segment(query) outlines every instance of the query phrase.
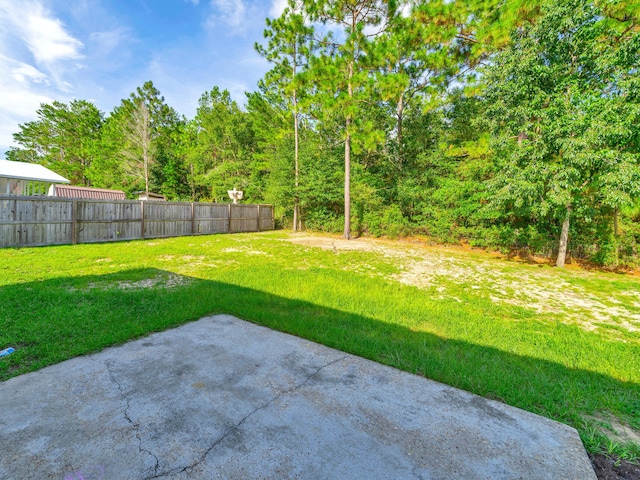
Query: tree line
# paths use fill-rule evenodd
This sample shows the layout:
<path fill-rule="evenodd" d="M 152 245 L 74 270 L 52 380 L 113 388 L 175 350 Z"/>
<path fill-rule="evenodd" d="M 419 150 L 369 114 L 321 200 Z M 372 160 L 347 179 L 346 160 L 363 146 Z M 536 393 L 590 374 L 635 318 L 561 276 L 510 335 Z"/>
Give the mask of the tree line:
<path fill-rule="evenodd" d="M 255 47 L 273 66 L 242 106 L 231 99 L 228 91 L 214 87 L 200 97 L 195 118 L 186 119 L 169 106 L 151 81 L 142 85 L 107 116 L 86 100 L 41 105 L 36 121 L 21 124 L 7 159 L 43 163 L 78 184 L 135 191 L 150 190 L 176 200 L 226 201 L 226 191 L 234 187 L 244 190 L 246 201 L 273 203 L 282 226 L 343 232 L 343 236 L 423 234 L 442 242 L 468 242 L 474 245 L 553 256 L 561 267 L 568 253 L 605 265 L 636 262 L 640 234 L 640 7 L 637 0 L 467 0 L 291 0 L 279 19 L 267 19 L 263 41 Z"/>

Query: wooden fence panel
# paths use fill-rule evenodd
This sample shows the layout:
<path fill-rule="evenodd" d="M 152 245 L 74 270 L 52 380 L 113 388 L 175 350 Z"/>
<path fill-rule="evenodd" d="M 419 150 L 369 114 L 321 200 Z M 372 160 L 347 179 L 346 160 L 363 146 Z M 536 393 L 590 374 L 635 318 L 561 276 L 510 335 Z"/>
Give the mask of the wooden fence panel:
<path fill-rule="evenodd" d="M 145 238 L 156 238 L 191 235 L 192 221 L 192 211 L 190 203 L 149 202 L 145 201 L 144 222 L 145 229 L 144 234 Z"/>
<path fill-rule="evenodd" d="M 258 226 L 259 231 L 270 230 L 274 230 L 275 226 L 274 211 L 273 206 L 269 205 L 260 205 L 259 216 L 259 222 Z"/>
<path fill-rule="evenodd" d="M 261 231 L 274 229 L 273 205 L 241 205 L 202 203 L 97 200 L 93 199 L 72 199 L 48 197 L 30 197 L 0 196 L 0 247 L 36 246 L 75 243 L 86 243 L 206 234 Z"/>
<path fill-rule="evenodd" d="M 134 201 L 110 201 L 79 199 L 77 203 L 76 219 L 76 243 L 90 243 L 123 240 L 141 239 L 141 230 L 142 210 L 140 202 Z"/>
<path fill-rule="evenodd" d="M 258 230 L 258 205 L 232 205 L 230 210 L 231 214 L 230 221 L 230 232 L 249 232 Z"/>
<path fill-rule="evenodd" d="M 224 204 L 194 203 L 194 234 L 207 234 L 224 233 L 228 232 L 228 205 Z"/>
<path fill-rule="evenodd" d="M 49 200 L 45 197 L 0 197 L 0 247 L 13 246 L 35 246 L 71 243 L 71 233 L 72 215 L 70 202 L 53 199 Z"/>

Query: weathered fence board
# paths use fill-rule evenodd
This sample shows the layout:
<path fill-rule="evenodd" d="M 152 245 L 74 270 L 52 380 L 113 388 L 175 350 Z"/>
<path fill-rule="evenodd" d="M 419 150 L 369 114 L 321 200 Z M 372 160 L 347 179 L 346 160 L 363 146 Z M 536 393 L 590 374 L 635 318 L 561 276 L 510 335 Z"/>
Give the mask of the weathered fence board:
<path fill-rule="evenodd" d="M 124 201 L 87 199 L 67 199 L 51 197 L 30 197 L 0 196 L 0 247 L 37 246 L 76 243 L 87 243 L 221 233 L 261 231 L 274 229 L 273 207 L 269 205 L 240 205 L 176 202 Z"/>
<path fill-rule="evenodd" d="M 230 211 L 231 212 L 230 219 L 230 231 L 243 232 L 256 231 L 260 230 L 258 225 L 259 219 L 259 212 L 260 206 L 256 205 L 232 205 Z"/>
<path fill-rule="evenodd" d="M 77 199 L 75 216 L 76 220 L 76 243 L 89 243 L 122 240 L 131 240 L 141 238 L 141 204 L 137 201 L 103 201 L 83 199 Z"/>
<path fill-rule="evenodd" d="M 258 231 L 269 230 L 275 230 L 275 222 L 273 208 L 272 206 L 259 205 L 258 226 Z"/>
<path fill-rule="evenodd" d="M 28 197 L 0 197 L 0 246 L 43 245 L 71 243 L 72 208 L 70 202 L 56 200 L 49 202 L 34 202 Z"/>

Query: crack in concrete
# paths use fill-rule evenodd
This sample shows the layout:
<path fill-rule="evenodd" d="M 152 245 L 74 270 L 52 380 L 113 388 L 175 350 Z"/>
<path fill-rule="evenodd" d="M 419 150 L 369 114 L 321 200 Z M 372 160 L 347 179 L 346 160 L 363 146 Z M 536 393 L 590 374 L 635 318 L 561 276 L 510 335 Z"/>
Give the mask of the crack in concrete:
<path fill-rule="evenodd" d="M 154 474 L 153 476 L 147 477 L 143 480 L 151 480 L 168 476 L 174 474 L 186 473 L 187 476 L 190 476 L 192 470 L 204 461 L 211 451 L 228 437 L 239 429 L 242 424 L 256 413 L 266 408 L 274 402 L 284 396 L 303 388 L 312 378 L 319 374 L 323 369 L 347 359 L 350 355 L 345 355 L 319 367 L 302 382 L 289 389 L 280 392 L 265 403 L 259 406 L 245 416 L 236 423 L 228 428 L 219 438 L 215 440 L 207 450 L 197 459 L 191 464 L 185 467 L 177 467 L 164 472 Z"/>
<path fill-rule="evenodd" d="M 160 466 L 158 457 L 151 451 L 143 447 L 142 436 L 140 430 L 140 425 L 129 416 L 130 402 L 130 398 L 125 394 L 122 386 L 115 377 L 115 375 L 111 367 L 111 363 L 108 361 L 101 362 L 106 368 L 110 379 L 117 387 L 120 393 L 121 398 L 126 404 L 126 406 L 122 412 L 123 416 L 132 426 L 139 444 L 138 447 L 140 453 L 145 453 L 151 456 L 155 460 L 154 471 L 154 475 L 156 475 Z M 93 361 L 98 361 L 90 357 Z"/>

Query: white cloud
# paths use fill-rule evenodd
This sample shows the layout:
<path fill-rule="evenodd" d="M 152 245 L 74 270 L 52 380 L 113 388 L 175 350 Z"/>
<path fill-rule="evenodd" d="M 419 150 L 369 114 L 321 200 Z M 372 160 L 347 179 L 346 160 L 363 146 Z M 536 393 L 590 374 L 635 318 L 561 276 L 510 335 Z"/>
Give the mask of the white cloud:
<path fill-rule="evenodd" d="M 11 134 L 17 132 L 19 124 L 35 119 L 36 111 L 42 103 L 51 103 L 54 99 L 68 101 L 67 92 L 72 91 L 72 85 L 64 78 L 69 71 L 79 69 L 78 60 L 82 58 L 83 43 L 68 33 L 63 23 L 50 12 L 38 1 L 30 0 L 24 1 L 0 0 L 0 159 L 4 153 L 3 147 L 9 146 L 13 143 Z"/>
<path fill-rule="evenodd" d="M 239 59 L 237 62 L 238 65 L 247 66 L 251 68 L 257 67 L 261 70 L 267 71 L 271 65 L 268 60 L 267 60 L 256 52 L 251 52 L 251 53 Z"/>
<path fill-rule="evenodd" d="M 35 117 L 36 111 L 42 103 L 52 103 L 53 99 L 43 94 L 40 94 L 26 89 L 16 88 L 5 88 L 0 96 L 0 112 L 3 112 L 4 117 L 12 119 L 11 124 L 14 125 L 17 132 L 17 124 L 22 122 L 29 118 Z M 0 140 L 0 144 L 4 143 Z"/>
<path fill-rule="evenodd" d="M 12 81 L 12 76 L 5 68 L 5 64 L 0 60 L 0 100 L 0 158 L 4 158 L 4 154 L 6 149 L 13 144 L 12 134 L 18 132 L 20 124 L 36 118 L 36 111 L 42 103 L 50 103 L 54 100 L 45 94 L 38 92 L 17 80 Z"/>
<path fill-rule="evenodd" d="M 222 24 L 229 26 L 234 30 L 238 30 L 247 22 L 247 8 L 245 4 L 242 0 L 212 0 L 211 4 L 215 11 L 215 13 L 208 18 L 207 25 L 211 27 Z"/>
<path fill-rule="evenodd" d="M 108 54 L 123 44 L 127 40 L 130 38 L 128 33 L 124 28 L 108 31 L 94 32 L 89 35 L 89 42 L 93 43 L 97 48 L 98 52 L 102 55 Z"/>
<path fill-rule="evenodd" d="M 240 105 L 244 105 L 246 100 L 246 92 L 251 91 L 247 84 L 243 82 L 226 82 L 221 85 L 221 89 L 226 89 L 229 91 L 231 98 L 235 101 Z"/>
<path fill-rule="evenodd" d="M 16 32 L 33 55 L 36 62 L 42 64 L 50 64 L 64 60 L 74 60 L 82 58 L 81 51 L 83 44 L 68 33 L 60 20 L 52 16 L 39 2 L 19 2 L 15 3 L 5 0 L 0 0 L 0 10 L 5 18 L 3 22 L 11 25 L 12 30 Z"/>
<path fill-rule="evenodd" d="M 37 62 L 48 63 L 52 63 L 60 60 L 75 59 L 83 58 L 80 52 L 83 46 L 82 42 L 70 36 L 65 30 L 61 22 L 56 19 L 48 18 L 44 16 L 42 11 L 35 11 L 28 15 L 24 24 L 23 29 L 24 38 L 26 43 L 33 54 Z"/>
<path fill-rule="evenodd" d="M 199 0 L 184 0 L 185 2 L 190 3 L 194 5 L 198 5 L 199 4 Z"/>
<path fill-rule="evenodd" d="M 6 118 L 12 118 L 14 126 L 28 117 L 33 117 L 41 103 L 51 101 L 51 98 L 44 92 L 50 88 L 51 83 L 47 75 L 33 66 L 14 60 L 0 53 L 0 115 Z"/>
<path fill-rule="evenodd" d="M 64 92 L 70 91 L 71 85 L 64 78 L 69 71 L 74 71 L 82 67 L 77 61 L 83 57 L 81 53 L 84 44 L 67 33 L 62 22 L 43 7 L 41 3 L 33 1 L 15 2 L 8 0 L 0 0 L 0 54 L 23 66 L 11 78 L 24 85 L 28 79 L 32 83 L 45 83 L 45 77 L 59 89 Z M 0 93 L 6 86 L 1 84 Z"/>
<path fill-rule="evenodd" d="M 18 82 L 24 84 L 31 82 L 37 84 L 42 84 L 48 86 L 50 85 L 49 77 L 41 71 L 31 65 L 20 62 L 9 58 L 1 54 L 0 55 L 0 65 L 6 72 L 10 72 L 12 78 Z"/>
<path fill-rule="evenodd" d="M 280 16 L 284 11 L 284 10 L 288 5 L 288 0 L 273 0 L 271 6 L 269 10 L 269 15 L 274 18 L 280 17 Z"/>

